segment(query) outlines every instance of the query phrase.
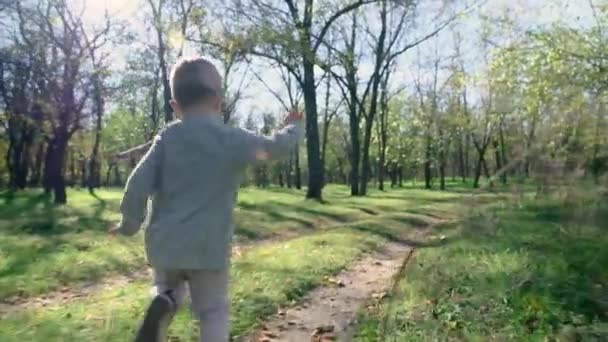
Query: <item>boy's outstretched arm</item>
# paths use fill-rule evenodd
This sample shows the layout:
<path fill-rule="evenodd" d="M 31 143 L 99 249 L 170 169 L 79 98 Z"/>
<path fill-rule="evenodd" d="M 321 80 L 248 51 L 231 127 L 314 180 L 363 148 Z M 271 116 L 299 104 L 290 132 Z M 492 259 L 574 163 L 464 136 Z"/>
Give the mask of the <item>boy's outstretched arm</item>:
<path fill-rule="evenodd" d="M 130 236 L 138 232 L 145 219 L 148 199 L 153 193 L 158 179 L 158 174 L 160 166 L 161 150 L 161 139 L 159 134 L 154 140 L 151 147 L 132 172 L 127 181 L 120 209 L 122 215 L 122 219 L 118 226 L 110 231 L 114 234 L 118 233 Z"/>
<path fill-rule="evenodd" d="M 238 145 L 236 161 L 246 164 L 258 161 L 263 161 L 287 157 L 304 135 L 304 129 L 302 113 L 292 112 L 285 119 L 285 127 L 275 133 L 271 136 L 261 136 L 247 131 L 241 130 L 237 140 Z"/>

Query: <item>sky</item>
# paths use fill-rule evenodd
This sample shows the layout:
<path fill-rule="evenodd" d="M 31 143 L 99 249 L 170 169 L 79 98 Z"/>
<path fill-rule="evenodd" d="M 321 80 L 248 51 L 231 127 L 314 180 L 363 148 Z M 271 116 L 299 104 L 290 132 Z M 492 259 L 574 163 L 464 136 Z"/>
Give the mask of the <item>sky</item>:
<path fill-rule="evenodd" d="M 453 32 L 458 30 L 463 38 L 463 49 L 466 66 L 473 69 L 480 68 L 481 50 L 477 32 L 481 26 L 480 13 L 494 17 L 509 13 L 523 31 L 534 28 L 545 27 L 557 22 L 563 22 L 575 26 L 589 26 L 592 22 L 592 14 L 588 0 L 487 0 L 482 6 L 442 32 L 436 37 L 407 52 L 399 62 L 399 66 L 395 72 L 391 86 L 397 88 L 411 84 L 415 74 L 419 74 L 422 81 L 430 79 L 431 75 L 425 68 L 425 62 L 436 53 L 444 57 L 453 54 Z M 245 77 L 244 99 L 240 101 L 237 111 L 242 119 L 250 112 L 256 112 L 258 117 L 264 112 L 277 112 L 281 110 L 280 104 L 261 82 L 252 75 L 252 71 L 263 77 L 265 83 L 278 92 L 284 95 L 283 86 L 278 73 L 268 66 L 267 61 L 257 59 Z M 132 30 L 143 32 L 143 12 L 139 9 L 146 5 L 143 0 L 70 0 L 77 5 L 86 2 L 86 9 L 83 15 L 84 22 L 93 25 L 99 21 L 106 10 L 111 16 L 126 20 Z M 419 1 L 422 5 L 417 9 L 420 13 L 420 24 L 407 36 L 420 37 L 429 32 L 436 24 L 433 20 L 436 16 L 436 0 Z M 127 52 L 113 50 L 116 65 L 123 63 Z M 371 62 L 361 64 L 362 76 L 372 71 Z M 511 32 L 506 39 L 517 39 L 522 31 Z M 244 75 L 237 73 L 231 83 L 238 83 Z M 196 53 L 193 47 L 186 47 L 185 54 Z M 596 4 L 600 2 L 607 0 L 595 0 Z M 417 71 L 422 64 L 422 72 Z"/>

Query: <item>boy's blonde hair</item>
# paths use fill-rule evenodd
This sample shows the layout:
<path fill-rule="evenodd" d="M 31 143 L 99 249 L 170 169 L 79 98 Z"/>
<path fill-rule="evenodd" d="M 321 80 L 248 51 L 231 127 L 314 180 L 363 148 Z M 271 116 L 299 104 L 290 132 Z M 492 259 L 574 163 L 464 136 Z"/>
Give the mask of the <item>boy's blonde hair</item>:
<path fill-rule="evenodd" d="M 208 60 L 202 57 L 190 57 L 179 59 L 175 64 L 172 69 L 170 77 L 170 85 L 172 98 L 182 107 L 187 107 L 202 102 L 211 97 L 222 96 L 222 92 L 221 77 L 215 66 Z"/>

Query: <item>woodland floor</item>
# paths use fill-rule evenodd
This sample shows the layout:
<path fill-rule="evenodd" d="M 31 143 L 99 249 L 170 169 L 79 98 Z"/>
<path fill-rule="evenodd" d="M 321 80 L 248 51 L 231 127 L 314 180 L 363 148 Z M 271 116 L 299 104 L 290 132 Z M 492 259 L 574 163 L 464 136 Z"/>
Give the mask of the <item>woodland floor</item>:
<path fill-rule="evenodd" d="M 412 187 L 372 193 L 368 198 L 350 197 L 345 186 L 327 186 L 324 204 L 303 200 L 303 192 L 289 189 L 242 189 L 236 214 L 237 222 L 232 273 L 232 333 L 236 340 L 299 341 L 324 340 L 442 340 L 533 339 L 569 335 L 602 339 L 608 313 L 608 262 L 605 199 L 591 194 L 570 210 L 554 199 L 531 200 L 528 196 L 513 198 L 507 188 L 492 192 L 474 192 L 452 183 L 447 192 L 429 191 Z M 141 233 L 135 238 L 109 238 L 105 231 L 118 220 L 119 190 L 105 189 L 92 196 L 85 191 L 70 190 L 68 207 L 54 208 L 45 196 L 32 192 L 9 197 L 2 193 L 0 204 L 0 341 L 130 341 L 149 296 L 150 273 L 145 261 Z M 196 341 L 197 327 L 187 309 L 178 315 L 170 333 L 170 341 Z"/>

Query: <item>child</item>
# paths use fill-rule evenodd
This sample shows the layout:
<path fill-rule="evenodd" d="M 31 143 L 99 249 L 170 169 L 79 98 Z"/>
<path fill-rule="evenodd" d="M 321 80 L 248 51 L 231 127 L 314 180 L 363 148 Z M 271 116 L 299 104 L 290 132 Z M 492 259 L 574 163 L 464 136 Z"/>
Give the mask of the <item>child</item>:
<path fill-rule="evenodd" d="M 286 127 L 271 137 L 262 137 L 223 124 L 221 112 L 222 96 L 222 79 L 215 66 L 203 57 L 178 60 L 172 71 L 170 79 L 173 109 L 182 119 L 171 124 L 156 137 L 150 149 L 129 177 L 121 207 L 122 219 L 119 225 L 111 230 L 112 234 L 134 235 L 146 219 L 145 242 L 147 257 L 153 269 L 156 294 L 148 308 L 135 341 L 148 342 L 164 341 L 171 318 L 183 300 L 186 283 L 189 287 L 193 310 L 200 320 L 201 342 L 224 342 L 229 340 L 229 269 L 233 228 L 232 219 L 240 177 L 246 166 L 256 161 L 286 156 L 303 135 L 302 117 L 301 113 L 289 113 L 285 121 Z M 147 200 L 151 198 L 151 209 L 146 218 Z"/>

